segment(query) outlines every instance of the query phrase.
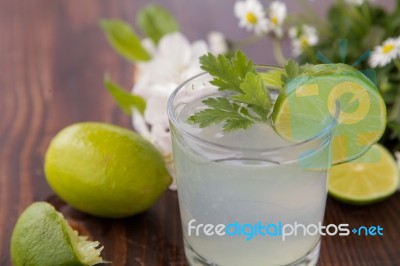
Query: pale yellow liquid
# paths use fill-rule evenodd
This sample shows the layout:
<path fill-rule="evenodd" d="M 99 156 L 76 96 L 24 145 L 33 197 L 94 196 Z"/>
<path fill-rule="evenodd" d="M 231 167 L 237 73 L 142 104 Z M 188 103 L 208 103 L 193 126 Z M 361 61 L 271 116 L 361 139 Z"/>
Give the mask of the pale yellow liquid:
<path fill-rule="evenodd" d="M 270 160 L 248 160 L 238 159 L 234 152 L 229 155 L 208 150 L 188 138 L 179 141 L 174 136 L 173 141 L 174 155 L 179 193 L 179 200 L 184 236 L 184 240 L 195 252 L 208 261 L 223 266 L 237 266 L 250 265 L 254 266 L 277 265 L 287 265 L 303 257 L 319 243 L 320 235 L 290 237 L 284 241 L 279 237 L 265 236 L 257 236 L 248 242 L 243 236 L 234 237 L 228 236 L 188 236 L 188 226 L 189 220 L 196 219 L 196 224 L 228 224 L 236 221 L 240 223 L 256 223 L 260 221 L 264 223 L 288 223 L 317 224 L 323 220 L 325 206 L 327 174 L 326 170 L 306 169 L 297 162 L 278 164 Z M 187 105 L 180 113 L 181 122 L 183 127 L 192 134 L 209 141 L 227 146 L 267 149 L 292 145 L 279 137 L 270 126 L 263 124 L 254 125 L 249 129 L 223 135 L 220 124 L 215 126 L 204 129 L 200 129 L 186 123 L 185 119 L 202 106 L 200 100 Z M 191 260 L 191 265 L 204 265 Z"/>

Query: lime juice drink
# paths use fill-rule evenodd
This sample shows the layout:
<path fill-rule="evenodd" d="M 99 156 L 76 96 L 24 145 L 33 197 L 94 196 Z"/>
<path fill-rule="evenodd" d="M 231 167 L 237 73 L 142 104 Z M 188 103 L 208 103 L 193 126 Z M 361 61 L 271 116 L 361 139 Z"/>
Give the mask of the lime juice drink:
<path fill-rule="evenodd" d="M 369 91 L 369 82 L 341 74 L 343 81 L 330 72 L 323 77 L 312 70 L 293 84 L 288 83 L 278 91 L 275 84 L 271 79 L 277 73 L 260 78 L 247 64 L 250 74 L 244 74 L 241 80 L 216 78 L 216 75 L 227 76 L 230 68 L 231 72 L 239 75 L 243 68 L 230 66 L 228 61 L 220 57 L 212 60 L 215 64 L 210 69 L 203 60 L 203 69 L 210 73 L 201 74 L 189 80 L 178 88 L 171 97 L 168 104 L 180 208 L 186 256 L 190 265 L 240 266 L 245 265 L 315 265 L 318 259 L 321 234 L 347 233 L 343 228 L 333 227 L 329 229 L 322 226 L 327 192 L 327 172 L 334 158 L 337 162 L 353 158 L 380 137 L 384 119 L 363 130 L 359 144 L 344 146 L 345 138 L 357 136 L 357 122 L 367 119 L 378 120 L 385 115 L 380 106 L 379 93 Z M 367 97 L 372 108 L 362 109 L 365 118 L 359 116 L 360 112 L 354 102 L 365 103 Z M 258 67 L 257 71 L 261 74 L 268 71 L 268 67 Z M 348 93 L 355 95 L 350 101 L 347 95 L 342 100 L 341 95 Z M 238 58 L 232 60 L 232 65 L 246 60 Z M 361 88 L 368 87 L 367 92 L 361 91 L 355 84 L 361 84 Z M 240 86 L 229 92 L 228 87 L 234 87 L 240 82 Z M 321 78 L 313 82 L 312 75 Z M 358 117 L 350 118 L 353 111 Z M 323 87 L 325 91 L 316 90 Z"/>
<path fill-rule="evenodd" d="M 223 135 L 220 125 L 203 129 L 194 128 L 184 122 L 187 116 L 203 105 L 199 99 L 185 105 L 178 115 L 177 125 L 172 128 L 174 156 L 179 188 L 179 200 L 187 258 L 191 265 L 206 265 L 203 260 L 219 265 L 287 265 L 302 259 L 306 256 L 317 257 L 320 234 L 305 236 L 301 234 L 297 236 L 290 236 L 283 240 L 281 236 L 266 236 L 258 235 L 251 238 L 244 236 L 214 235 L 208 236 L 201 231 L 197 236 L 194 229 L 187 228 L 192 220 L 193 227 L 200 224 L 225 225 L 234 223 L 243 224 L 292 224 L 297 223 L 318 225 L 323 219 L 326 197 L 327 169 L 315 169 L 306 166 L 308 160 L 318 159 L 325 164 L 329 163 L 329 146 L 326 141 L 330 135 L 329 130 L 314 140 L 295 146 L 279 137 L 270 126 L 257 124 L 246 130 Z M 297 159 L 305 152 L 317 150 L 301 161 Z M 177 127 L 185 130 L 190 136 L 181 134 Z M 270 231 L 273 235 L 278 230 L 271 227 Z"/>

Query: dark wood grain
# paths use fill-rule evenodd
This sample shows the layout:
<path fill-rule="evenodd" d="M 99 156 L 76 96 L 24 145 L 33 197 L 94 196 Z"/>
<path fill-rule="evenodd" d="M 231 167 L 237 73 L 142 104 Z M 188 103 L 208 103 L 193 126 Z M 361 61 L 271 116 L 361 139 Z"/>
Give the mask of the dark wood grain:
<path fill-rule="evenodd" d="M 0 244 L 0 266 L 11 265 L 9 250 L 11 233 L 18 215 L 33 201 L 49 201 L 62 211 L 76 229 L 105 244 L 104 257 L 116 266 L 125 265 L 173 266 L 186 265 L 184 257 L 177 199 L 176 193 L 169 191 L 148 212 L 126 219 L 116 220 L 96 218 L 76 211 L 57 198 L 46 183 L 43 172 L 43 157 L 50 139 L 63 127 L 78 121 L 101 121 L 113 123 L 130 128 L 130 119 L 120 112 L 102 86 L 103 72 L 108 71 L 117 80 L 127 87 L 131 86 L 132 68 L 130 64 L 122 60 L 110 49 L 97 25 L 97 21 L 103 17 L 119 17 L 134 23 L 134 13 L 147 1 L 131 1 L 87 0 L 83 1 L 53 0 L 0 0 Z M 325 223 L 348 223 L 352 226 L 367 225 L 381 225 L 384 229 L 384 237 L 327 237 L 323 238 L 320 265 L 400 265 L 400 193 L 383 202 L 365 207 L 350 207 L 328 199 Z M 194 1 L 168 0 L 158 1 L 174 12 L 183 25 L 182 29 L 192 40 L 204 37 L 209 30 L 216 29 L 226 32 L 229 37 L 236 38 L 246 34 L 236 28 L 237 22 L 232 15 L 232 1 L 223 0 Z M 274 63 L 270 53 L 262 53 L 262 63 Z M 265 47 L 261 44 L 250 49 L 249 53 L 253 55 Z"/>

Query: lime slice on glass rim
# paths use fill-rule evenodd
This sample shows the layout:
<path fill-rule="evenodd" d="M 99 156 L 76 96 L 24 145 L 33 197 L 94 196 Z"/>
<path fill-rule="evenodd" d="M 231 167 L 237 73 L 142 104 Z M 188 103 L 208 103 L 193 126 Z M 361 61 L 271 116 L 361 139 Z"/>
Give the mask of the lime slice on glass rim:
<path fill-rule="evenodd" d="M 84 236 L 79 236 L 77 232 L 72 229 L 61 213 L 57 212 L 53 206 L 45 202 L 36 202 L 31 205 L 22 213 L 17 222 L 13 231 L 11 243 L 11 253 L 14 266 L 21 266 L 25 265 L 36 266 L 53 266 L 64 265 L 77 266 L 94 265 L 100 263 L 104 263 L 100 255 L 102 248 L 99 242 L 95 241 L 90 241 Z"/>
<path fill-rule="evenodd" d="M 329 169 L 329 177 L 328 190 L 330 195 L 340 201 L 356 205 L 362 205 L 375 202 L 384 199 L 397 191 L 400 182 L 399 173 L 396 162 L 390 153 L 382 145 L 374 144 L 365 154 L 351 162 L 343 164 L 336 165 Z"/>
<path fill-rule="evenodd" d="M 385 130 L 386 122 L 386 106 L 376 86 L 361 72 L 346 64 L 322 64 L 308 67 L 298 76 L 288 81 L 284 90 L 277 99 L 272 114 L 272 122 L 276 132 L 285 139 L 295 142 L 301 142 L 316 136 L 336 120 L 332 141 L 332 163 L 336 164 L 351 161 L 364 153 L 375 143 L 379 140 Z"/>

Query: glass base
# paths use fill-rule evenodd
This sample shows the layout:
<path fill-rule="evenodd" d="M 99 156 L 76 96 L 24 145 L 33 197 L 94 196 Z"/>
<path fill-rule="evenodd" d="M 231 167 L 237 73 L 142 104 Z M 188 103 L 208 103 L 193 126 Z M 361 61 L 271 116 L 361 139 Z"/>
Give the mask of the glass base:
<path fill-rule="evenodd" d="M 222 266 L 209 261 L 200 255 L 185 241 L 184 240 L 185 252 L 186 258 L 190 266 Z M 278 265 L 281 266 L 315 266 L 317 263 L 319 258 L 320 248 L 320 241 L 318 241 L 318 242 L 314 248 L 303 257 L 296 261 L 292 263 L 284 265 Z"/>

